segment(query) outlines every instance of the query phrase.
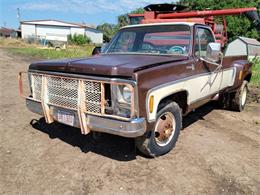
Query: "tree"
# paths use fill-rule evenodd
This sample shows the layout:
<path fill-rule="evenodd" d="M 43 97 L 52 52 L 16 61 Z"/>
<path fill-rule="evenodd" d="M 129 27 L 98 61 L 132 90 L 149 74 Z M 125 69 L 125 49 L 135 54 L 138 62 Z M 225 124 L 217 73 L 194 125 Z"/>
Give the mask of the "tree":
<path fill-rule="evenodd" d="M 140 14 L 144 13 L 144 9 L 142 8 L 138 8 L 134 10 L 129 13 L 123 14 L 119 16 L 118 17 L 118 24 L 117 24 L 119 28 L 120 28 L 129 24 L 128 14 Z"/>
<path fill-rule="evenodd" d="M 128 18 L 127 14 L 121 14 L 123 15 L 119 15 L 118 18 L 118 24 L 117 24 L 119 28 L 120 28 L 129 24 L 128 19 Z"/>
<path fill-rule="evenodd" d="M 71 33 L 68 37 L 69 42 L 76 45 L 82 45 L 91 43 L 91 39 L 85 35 L 79 34 L 77 34 L 71 35 Z"/>
<path fill-rule="evenodd" d="M 145 10 L 142 8 L 138 8 L 130 12 L 130 14 L 143 14 Z"/>
<path fill-rule="evenodd" d="M 105 23 L 97 26 L 97 29 L 103 32 L 104 40 L 105 42 L 109 42 L 116 33 L 120 28 L 129 24 L 128 16 L 128 12 L 127 14 L 123 14 L 118 16 L 118 21 L 116 25 L 114 24 Z M 144 13 L 144 9 L 142 8 L 138 8 L 130 12 L 131 14 Z"/>
<path fill-rule="evenodd" d="M 107 23 L 103 23 L 105 24 L 99 25 L 98 24 L 97 29 L 103 32 L 103 38 L 105 42 L 109 42 L 117 31 L 117 29 L 116 25 Z"/>
<path fill-rule="evenodd" d="M 192 10 L 201 10 L 210 9 L 214 10 L 219 9 L 239 8 L 246 7 L 255 7 L 259 6 L 260 2 L 260 0 L 254 0 L 256 1 L 248 0 L 181 0 L 177 3 L 179 4 L 186 5 Z M 242 15 L 235 15 L 233 16 L 226 16 L 226 18 L 228 25 L 228 33 L 229 41 L 233 40 L 239 36 L 244 36 L 253 38 L 260 39 L 260 36 L 256 29 L 254 28 L 253 24 L 249 19 Z"/>

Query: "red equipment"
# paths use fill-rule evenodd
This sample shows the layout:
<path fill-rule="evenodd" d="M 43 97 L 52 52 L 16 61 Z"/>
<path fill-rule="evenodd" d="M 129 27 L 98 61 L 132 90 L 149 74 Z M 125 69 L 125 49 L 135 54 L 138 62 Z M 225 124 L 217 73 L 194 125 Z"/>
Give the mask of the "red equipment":
<path fill-rule="evenodd" d="M 187 7 L 178 5 L 170 4 L 153 4 L 145 7 L 145 14 L 129 14 L 130 24 L 137 24 L 139 23 L 144 24 L 149 23 L 172 22 L 192 22 L 204 24 L 209 25 L 212 29 L 215 35 L 217 42 L 221 43 L 223 47 L 227 43 L 228 39 L 227 34 L 227 24 L 225 16 L 230 15 L 236 15 L 245 14 L 259 29 L 260 23 L 259 16 L 258 16 L 256 7 L 246 8 L 229 9 L 217 10 L 193 11 L 187 11 Z M 214 19 L 214 16 L 222 16 L 222 24 L 217 24 Z"/>

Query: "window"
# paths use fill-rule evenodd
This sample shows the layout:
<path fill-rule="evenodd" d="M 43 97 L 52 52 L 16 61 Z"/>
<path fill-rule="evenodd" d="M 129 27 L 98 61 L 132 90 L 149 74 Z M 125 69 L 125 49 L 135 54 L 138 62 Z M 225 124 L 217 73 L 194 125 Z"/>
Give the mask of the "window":
<path fill-rule="evenodd" d="M 189 51 L 190 37 L 190 32 L 186 30 L 182 31 L 175 31 L 165 32 L 145 33 L 141 48 L 144 51 L 151 50 L 154 48 L 160 49 L 161 51 L 165 51 L 169 54 L 177 54 L 175 55 L 182 54 L 187 55 Z"/>
<path fill-rule="evenodd" d="M 190 27 L 186 25 L 152 25 L 150 26 L 131 27 L 120 30 L 118 34 L 115 38 L 111 43 L 110 47 L 106 51 L 106 53 L 111 53 L 142 54 L 171 55 L 189 55 L 191 35 Z"/>
<path fill-rule="evenodd" d="M 119 37 L 115 46 L 114 51 L 119 52 L 119 51 L 122 52 L 131 52 L 133 50 L 134 40 L 135 42 L 136 33 L 134 32 L 126 32 L 124 33 Z"/>
<path fill-rule="evenodd" d="M 208 43 L 213 42 L 215 42 L 214 38 L 210 30 L 205 28 L 196 28 L 195 43 L 195 54 L 196 56 L 205 57 L 206 55 L 207 47 Z"/>

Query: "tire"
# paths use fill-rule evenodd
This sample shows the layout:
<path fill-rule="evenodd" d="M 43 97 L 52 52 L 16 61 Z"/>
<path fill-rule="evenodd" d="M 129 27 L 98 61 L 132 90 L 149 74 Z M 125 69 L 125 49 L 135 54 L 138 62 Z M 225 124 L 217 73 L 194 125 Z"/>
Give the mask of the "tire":
<path fill-rule="evenodd" d="M 231 110 L 238 111 L 240 112 L 244 110 L 247 100 L 248 88 L 248 81 L 244 80 L 240 88 L 235 92 L 234 96 L 231 100 L 230 107 Z"/>
<path fill-rule="evenodd" d="M 168 153 L 175 145 L 178 139 L 179 134 L 182 127 L 182 117 L 181 110 L 178 104 L 174 102 L 168 104 L 162 108 L 158 111 L 154 129 L 150 132 L 148 136 L 146 135 L 139 137 L 135 139 L 136 146 L 140 152 L 147 156 L 154 157 L 162 155 Z"/>

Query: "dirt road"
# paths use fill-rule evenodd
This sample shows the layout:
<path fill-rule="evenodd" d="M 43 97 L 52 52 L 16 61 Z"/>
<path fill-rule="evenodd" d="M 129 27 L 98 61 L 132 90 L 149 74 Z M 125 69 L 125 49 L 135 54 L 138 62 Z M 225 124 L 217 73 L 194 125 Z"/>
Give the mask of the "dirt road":
<path fill-rule="evenodd" d="M 19 56 L 13 56 L 5 50 L 0 49 L 0 91 L 0 105 L 1 109 L 0 118 L 0 194 L 87 194 L 97 193 L 101 194 L 128 193 L 157 194 L 161 193 L 178 194 L 260 194 L 260 105 L 256 103 L 250 103 L 244 112 L 240 113 L 217 109 L 213 104 L 209 104 L 197 110 L 184 119 L 185 127 L 174 150 L 167 155 L 154 159 L 145 158 L 135 151 L 133 140 L 110 135 L 103 135 L 95 140 L 90 136 L 84 136 L 80 134 L 80 130 L 57 124 L 48 125 L 36 122 L 42 117 L 31 113 L 26 109 L 24 100 L 18 97 L 17 76 L 18 71 L 26 70 L 32 59 Z"/>

